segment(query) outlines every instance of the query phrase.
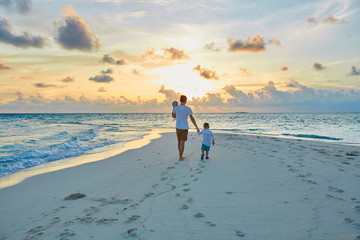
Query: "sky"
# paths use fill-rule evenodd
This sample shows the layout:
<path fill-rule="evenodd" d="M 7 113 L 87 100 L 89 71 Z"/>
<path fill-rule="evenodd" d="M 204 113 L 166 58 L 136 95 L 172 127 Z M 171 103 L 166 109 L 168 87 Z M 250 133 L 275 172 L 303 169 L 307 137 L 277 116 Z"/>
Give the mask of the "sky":
<path fill-rule="evenodd" d="M 170 112 L 172 102 L 184 93 L 188 98 L 188 105 L 196 112 L 360 112 L 360 0 L 354 0 L 250 0 L 75 0 L 71 1 L 35 0 L 0 0 L 0 113 L 120 112 Z"/>

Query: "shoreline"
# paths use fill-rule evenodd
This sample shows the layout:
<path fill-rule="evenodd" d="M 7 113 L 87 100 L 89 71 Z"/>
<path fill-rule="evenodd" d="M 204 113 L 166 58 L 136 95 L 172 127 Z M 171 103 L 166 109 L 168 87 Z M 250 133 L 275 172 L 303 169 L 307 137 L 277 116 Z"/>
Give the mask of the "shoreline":
<path fill-rule="evenodd" d="M 186 160 L 177 161 L 176 135 L 172 132 L 167 132 L 140 148 L 125 151 L 107 159 L 30 177 L 20 183 L 0 190 L 0 239 L 107 239 L 246 239 L 317 239 L 338 239 L 353 240 L 360 236 L 360 190 L 358 186 L 360 175 L 360 157 L 349 157 L 344 153 L 358 151 L 358 147 L 333 143 L 251 135 L 215 133 L 216 145 L 211 147 L 209 160 L 200 161 L 200 149 L 202 138 L 193 132 L 189 132 L 189 137 L 185 149 Z M 63 200 L 68 196 L 75 193 L 83 193 L 86 197 L 75 200 Z"/>
<path fill-rule="evenodd" d="M 50 162 L 21 170 L 7 176 L 0 177 L 0 189 L 12 186 L 22 182 L 26 179 L 37 175 L 47 173 L 77 166 L 93 162 L 106 160 L 107 158 L 115 156 L 120 154 L 128 150 L 140 148 L 148 144 L 153 140 L 161 137 L 161 133 L 165 133 L 170 131 L 163 129 L 152 129 L 150 133 L 146 135 L 139 139 L 128 142 L 122 147 L 108 151 L 98 153 L 94 154 L 83 155 Z"/>
<path fill-rule="evenodd" d="M 23 169 L 7 176 L 0 177 L 0 190 L 20 183 L 28 178 L 41 174 L 52 172 L 85 164 L 93 162 L 106 160 L 107 158 L 115 156 L 129 150 L 140 148 L 148 144 L 153 140 L 161 137 L 161 134 L 166 133 L 171 133 L 172 131 L 168 129 L 152 129 L 148 134 L 139 139 L 128 142 L 123 146 L 119 148 L 108 151 L 97 153 L 95 154 L 83 155 L 50 162 L 32 167 Z M 256 136 L 268 138 L 290 139 L 291 140 L 301 141 L 318 142 L 326 144 L 331 144 L 349 146 L 360 146 L 358 143 L 349 143 L 335 140 L 327 139 L 312 138 L 293 136 L 289 136 L 281 134 L 252 133 L 244 132 L 235 132 L 220 130 L 214 130 L 214 134 L 231 134 L 249 136 Z M 189 133 L 194 133 L 193 131 L 189 131 Z M 359 154 L 360 150 L 356 153 Z"/>

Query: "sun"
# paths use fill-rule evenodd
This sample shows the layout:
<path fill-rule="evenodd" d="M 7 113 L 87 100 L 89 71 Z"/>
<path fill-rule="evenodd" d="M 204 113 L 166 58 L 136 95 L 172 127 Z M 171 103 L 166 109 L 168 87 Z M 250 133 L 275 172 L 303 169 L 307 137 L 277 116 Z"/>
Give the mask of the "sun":
<path fill-rule="evenodd" d="M 156 83 L 164 85 L 168 88 L 185 95 L 190 99 L 194 97 L 194 98 L 201 97 L 205 96 L 207 92 L 215 90 L 215 85 L 213 80 L 209 80 L 199 77 L 198 73 L 192 70 L 197 64 L 186 63 L 188 64 L 180 64 L 154 69 L 151 73 L 160 76 L 155 82 Z"/>

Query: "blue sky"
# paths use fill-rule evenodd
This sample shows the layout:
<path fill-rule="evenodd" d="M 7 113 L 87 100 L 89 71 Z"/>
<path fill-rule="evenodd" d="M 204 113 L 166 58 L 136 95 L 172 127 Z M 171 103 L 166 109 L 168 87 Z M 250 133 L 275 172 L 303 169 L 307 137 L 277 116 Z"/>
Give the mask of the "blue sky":
<path fill-rule="evenodd" d="M 187 94 L 191 106 L 198 112 L 229 112 L 238 111 L 261 112 L 327 112 L 360 111 L 360 31 L 358 31 L 360 19 L 360 2 L 356 0 L 298 1 L 237 1 L 223 0 L 207 1 L 151 0 L 147 1 L 113 0 L 70 1 L 2 0 L 0 4 L 0 112 L 169 112 L 172 100 L 178 100 L 180 94 Z"/>

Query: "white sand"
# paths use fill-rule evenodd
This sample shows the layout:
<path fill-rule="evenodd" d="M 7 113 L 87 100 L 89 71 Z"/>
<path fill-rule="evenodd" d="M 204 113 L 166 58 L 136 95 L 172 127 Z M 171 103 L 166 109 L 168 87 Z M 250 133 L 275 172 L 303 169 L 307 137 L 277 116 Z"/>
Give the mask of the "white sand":
<path fill-rule="evenodd" d="M 139 149 L 130 150 L 105 160 L 34 176 L 16 185 L 6 188 L 0 189 L 0 239 L 207 239 L 292 239 L 360 239 L 360 156 L 346 156 L 345 152 L 359 153 L 359 146 L 348 146 L 326 142 L 229 134 L 215 134 L 216 144 L 211 150 L 209 160 L 200 161 L 201 137 L 191 132 L 185 150 L 186 160 L 179 162 L 177 158 L 177 149 L 175 133 L 165 133 L 162 137 Z M 84 193 L 86 197 L 75 200 L 63 200 L 72 193 Z"/>

